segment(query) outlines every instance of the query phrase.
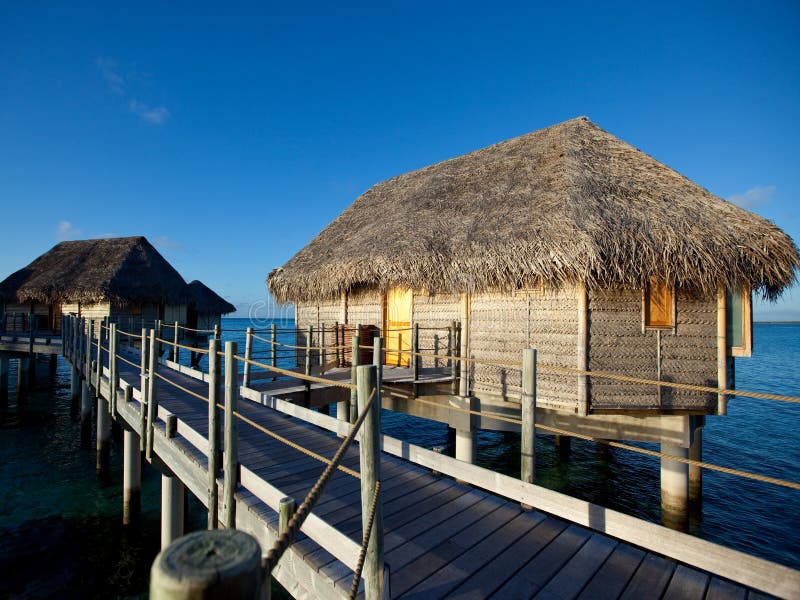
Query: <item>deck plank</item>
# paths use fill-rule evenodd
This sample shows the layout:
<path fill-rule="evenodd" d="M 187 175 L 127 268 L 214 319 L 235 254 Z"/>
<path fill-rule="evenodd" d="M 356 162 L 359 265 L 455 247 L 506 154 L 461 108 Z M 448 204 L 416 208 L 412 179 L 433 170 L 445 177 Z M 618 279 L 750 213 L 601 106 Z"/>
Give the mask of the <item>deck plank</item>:
<path fill-rule="evenodd" d="M 578 597 L 581 600 L 612 600 L 618 598 L 644 558 L 646 553 L 640 549 L 620 543 L 613 551 L 602 566 L 597 571 Z"/>
<path fill-rule="evenodd" d="M 745 600 L 747 593 L 745 589 L 729 581 L 721 579 L 713 576 L 710 581 L 706 594 L 706 600 Z"/>
<path fill-rule="evenodd" d="M 700 600 L 704 599 L 709 580 L 709 575 L 688 567 L 684 565 L 678 565 L 671 579 L 662 600 L 691 600 L 695 599 Z"/>
<path fill-rule="evenodd" d="M 623 592 L 620 600 L 630 600 L 659 598 L 664 591 L 669 582 L 676 567 L 675 563 L 664 558 L 653 554 L 647 554 Z"/>

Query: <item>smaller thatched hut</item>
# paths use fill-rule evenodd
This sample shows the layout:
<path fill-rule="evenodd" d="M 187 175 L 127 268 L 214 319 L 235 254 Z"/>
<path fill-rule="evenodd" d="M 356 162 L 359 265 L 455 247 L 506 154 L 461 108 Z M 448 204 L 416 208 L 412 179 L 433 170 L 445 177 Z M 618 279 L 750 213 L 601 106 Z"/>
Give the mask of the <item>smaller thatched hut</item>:
<path fill-rule="evenodd" d="M 372 324 L 383 329 L 387 347 L 408 347 L 400 332 L 412 323 L 443 332 L 454 318 L 462 323 L 462 353 L 497 363 L 518 361 L 522 347 L 537 347 L 542 364 L 705 385 L 725 385 L 732 355 L 749 354 L 751 292 L 773 299 L 794 281 L 800 258 L 792 240 L 775 225 L 716 196 L 584 118 L 577 118 L 382 182 L 368 190 L 292 258 L 268 277 L 268 288 L 279 301 L 296 303 L 298 328 L 336 322 Z M 682 411 L 705 413 L 717 411 L 717 396 L 590 378 L 541 373 L 538 392 L 539 406 L 570 412 Z M 478 361 L 469 365 L 469 396 L 519 398 L 520 373 Z M 422 346 L 435 347 L 436 339 L 423 339 Z M 389 359 L 399 361 L 397 353 L 386 352 Z"/>
<path fill-rule="evenodd" d="M 11 330 L 18 329 L 59 330 L 62 315 L 71 313 L 91 319 L 108 318 L 121 324 L 151 322 L 159 319 L 168 323 L 176 322 L 186 325 L 194 294 L 183 278 L 143 236 L 61 242 L 31 263 L 0 282 L 0 299 L 5 328 Z M 204 314 L 217 308 L 227 311 L 230 307 L 228 303 L 209 302 L 207 293 L 197 305 Z"/>
<path fill-rule="evenodd" d="M 225 300 L 199 280 L 194 280 L 188 284 L 190 296 L 187 317 L 187 327 L 203 332 L 213 330 L 215 326 L 221 325 L 221 315 L 232 313 L 236 310 L 235 306 Z"/>

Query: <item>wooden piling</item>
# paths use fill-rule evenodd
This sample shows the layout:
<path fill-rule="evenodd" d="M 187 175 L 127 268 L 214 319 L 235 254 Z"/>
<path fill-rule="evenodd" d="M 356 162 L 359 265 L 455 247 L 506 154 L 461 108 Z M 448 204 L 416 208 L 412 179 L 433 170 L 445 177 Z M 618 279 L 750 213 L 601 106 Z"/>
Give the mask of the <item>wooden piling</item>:
<path fill-rule="evenodd" d="M 220 364 L 218 352 L 219 341 L 213 337 L 209 342 L 209 374 L 208 421 L 209 441 L 207 489 L 208 493 L 208 529 L 213 530 L 218 528 L 218 515 L 219 509 L 217 480 L 220 474 L 220 431 L 217 406 L 220 401 Z"/>
<path fill-rule="evenodd" d="M 245 352 L 245 360 L 243 368 L 243 374 L 242 387 L 249 387 L 251 368 L 249 361 L 252 359 L 253 330 L 251 326 L 246 329 Z"/>
<path fill-rule="evenodd" d="M 108 473 L 110 453 L 111 423 L 107 400 L 99 393 L 96 397 L 97 410 L 96 423 L 96 468 L 97 472 L 103 475 Z"/>
<path fill-rule="evenodd" d="M 294 514 L 296 512 L 297 506 L 295 499 L 291 497 L 284 497 L 279 502 L 279 526 L 278 533 L 282 533 L 288 529 L 288 525 L 291 518 Z"/>
<path fill-rule="evenodd" d="M 238 483 L 238 471 L 239 467 L 238 454 L 238 427 L 235 413 L 238 408 L 238 382 L 236 362 L 234 357 L 237 351 L 237 343 L 229 341 L 225 343 L 225 403 L 224 442 L 224 482 L 223 505 L 223 525 L 227 528 L 235 528 L 236 512 L 235 493 Z"/>
<path fill-rule="evenodd" d="M 149 597 L 153 600 L 196 600 L 212 598 L 234 598 L 244 600 L 263 600 L 262 588 L 268 588 L 269 581 L 263 582 L 261 566 L 261 548 L 256 539 L 244 532 L 236 530 L 217 530 L 191 533 L 175 541 L 157 555 L 151 569 Z"/>
<path fill-rule="evenodd" d="M 141 456 L 139 435 L 127 426 L 124 430 L 123 439 L 123 525 L 130 525 L 138 522 L 141 509 Z M 130 387 L 126 387 L 126 400 L 129 396 Z"/>
<path fill-rule="evenodd" d="M 165 549 L 174 541 L 183 535 L 184 529 L 184 518 L 185 486 L 175 474 L 162 474 L 161 479 L 161 550 Z"/>
<path fill-rule="evenodd" d="M 537 349 L 527 348 L 522 350 L 522 380 L 521 413 L 522 418 L 521 431 L 521 480 L 528 483 L 535 483 L 535 441 L 536 413 Z"/>
<path fill-rule="evenodd" d="M 375 501 L 373 521 L 366 552 L 363 573 L 365 588 L 365 599 L 374 600 L 382 597 L 384 575 L 382 499 L 379 490 L 376 498 L 376 485 L 381 479 L 380 433 L 381 423 L 381 402 L 377 365 L 358 366 L 357 380 L 359 413 L 365 411 L 373 394 L 372 405 L 361 427 L 360 450 L 360 468 L 362 528 L 365 532 L 369 524 L 370 509 Z"/>

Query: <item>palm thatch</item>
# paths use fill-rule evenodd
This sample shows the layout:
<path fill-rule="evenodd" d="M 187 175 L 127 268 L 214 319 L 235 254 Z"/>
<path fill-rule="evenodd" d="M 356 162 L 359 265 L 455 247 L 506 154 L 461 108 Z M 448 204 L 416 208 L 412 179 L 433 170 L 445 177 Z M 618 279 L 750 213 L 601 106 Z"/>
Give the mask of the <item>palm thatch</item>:
<path fill-rule="evenodd" d="M 491 289 L 513 290 L 526 285 L 544 284 L 557 287 L 568 282 L 582 282 L 591 287 L 641 287 L 651 276 L 676 286 L 712 293 L 720 283 L 730 287 L 746 285 L 772 299 L 793 282 L 800 258 L 792 240 L 775 225 L 714 195 L 659 162 L 580 117 L 388 180 L 369 189 L 282 267 L 269 274 L 268 288 L 280 302 L 322 300 L 363 285 L 385 287 L 399 285 L 436 292 L 473 292 Z"/>
<path fill-rule="evenodd" d="M 189 296 L 187 284 L 181 276 L 143 236 L 61 242 L 50 250 L 0 283 L 0 296 L 3 300 L 25 303 L 34 301 L 48 304 L 65 303 L 92 303 L 107 301 L 120 305 L 149 302 L 179 304 L 187 301 Z"/>
<path fill-rule="evenodd" d="M 211 314 L 220 315 L 235 312 L 236 307 L 222 298 L 199 280 L 194 280 L 188 284 L 189 291 L 191 296 L 190 305 L 192 309 L 201 314 Z"/>

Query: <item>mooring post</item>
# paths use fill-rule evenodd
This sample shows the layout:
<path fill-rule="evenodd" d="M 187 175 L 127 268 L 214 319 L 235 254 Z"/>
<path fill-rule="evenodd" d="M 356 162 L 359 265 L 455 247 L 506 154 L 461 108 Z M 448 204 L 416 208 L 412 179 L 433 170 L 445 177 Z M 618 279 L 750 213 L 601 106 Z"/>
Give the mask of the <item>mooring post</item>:
<path fill-rule="evenodd" d="M 276 324 L 273 322 L 270 327 L 271 349 L 271 366 L 276 369 L 277 366 L 277 331 Z M 277 378 L 273 375 L 273 381 Z"/>
<path fill-rule="evenodd" d="M 158 364 L 156 334 L 156 330 L 150 330 L 148 361 L 147 390 L 147 401 L 146 448 L 146 459 L 152 462 L 154 426 L 158 416 L 158 393 L 157 376 Z"/>
<path fill-rule="evenodd" d="M 369 600 L 382 598 L 384 576 L 382 500 L 378 484 L 381 479 L 380 432 L 381 424 L 381 398 L 378 374 L 379 367 L 375 365 L 358 366 L 357 380 L 359 413 L 370 409 L 361 427 L 360 449 L 361 497 L 362 529 L 366 532 L 369 526 L 370 514 L 374 504 L 374 514 L 365 557 L 363 576 L 365 587 L 365 597 Z M 380 338 L 376 338 L 376 346 L 380 345 Z M 371 399 L 372 405 L 368 407 Z"/>
<path fill-rule="evenodd" d="M 522 418 L 521 431 L 521 480 L 528 483 L 535 483 L 535 451 L 536 403 L 536 389 L 537 349 L 527 348 L 522 350 L 522 380 L 521 413 Z"/>
<path fill-rule="evenodd" d="M 237 351 L 237 342 L 225 342 L 225 399 L 224 448 L 224 483 L 223 506 L 223 526 L 230 529 L 235 527 L 236 513 L 235 493 L 238 483 L 239 462 L 238 457 L 238 427 L 235 414 L 238 409 L 238 376 L 235 358 Z"/>
<path fill-rule="evenodd" d="M 174 363 L 179 363 L 180 359 L 179 338 L 179 322 L 175 320 L 174 325 L 174 333 L 173 354 L 172 359 Z"/>
<path fill-rule="evenodd" d="M 351 387 L 349 404 L 347 401 L 340 402 L 337 407 L 337 418 L 340 420 L 349 420 L 352 425 L 357 420 L 358 414 L 357 390 Z M 357 386 L 357 369 L 360 363 L 361 329 L 361 324 L 357 324 L 352 339 L 351 378 L 351 385 Z"/>
<path fill-rule="evenodd" d="M 249 387 L 250 380 L 251 366 L 249 362 L 252 358 L 253 330 L 251 326 L 246 329 L 245 350 L 245 359 L 243 369 L 242 387 Z"/>
<path fill-rule="evenodd" d="M 220 401 L 220 364 L 218 351 L 219 341 L 213 337 L 209 342 L 209 346 L 208 415 L 209 447 L 208 454 L 208 478 L 207 482 L 208 500 L 208 530 L 217 529 L 219 508 L 217 480 L 220 474 L 220 431 L 217 406 Z"/>
<path fill-rule="evenodd" d="M 192 600 L 204 598 L 233 598 L 243 600 L 264 600 L 262 588 L 269 588 L 269 581 L 264 582 L 261 567 L 261 547 L 254 537 L 239 530 L 195 531 L 175 541 L 157 555 L 151 569 L 149 596 L 151 600 L 172 600 L 181 599 Z"/>

